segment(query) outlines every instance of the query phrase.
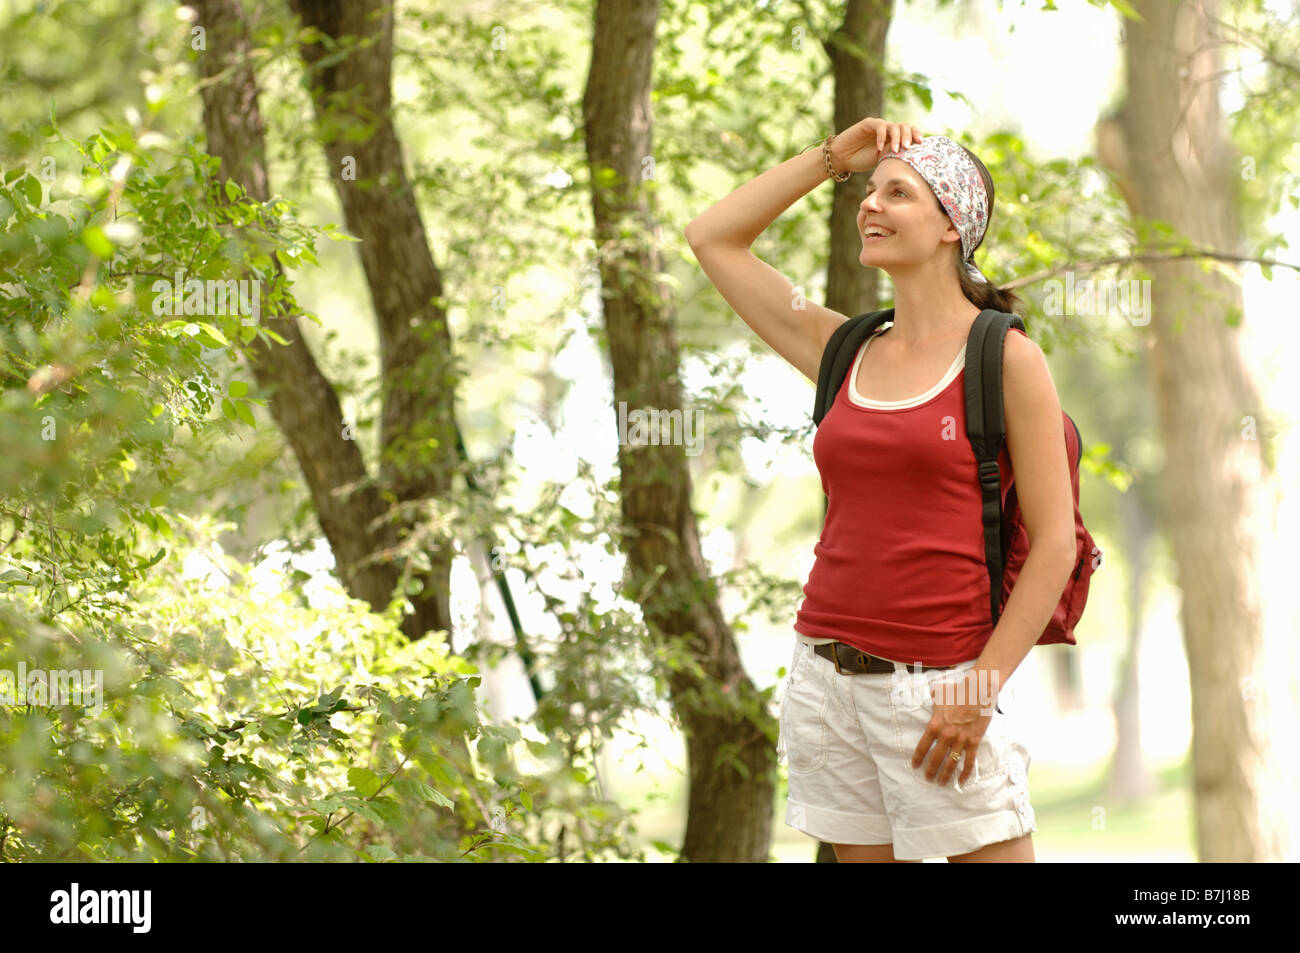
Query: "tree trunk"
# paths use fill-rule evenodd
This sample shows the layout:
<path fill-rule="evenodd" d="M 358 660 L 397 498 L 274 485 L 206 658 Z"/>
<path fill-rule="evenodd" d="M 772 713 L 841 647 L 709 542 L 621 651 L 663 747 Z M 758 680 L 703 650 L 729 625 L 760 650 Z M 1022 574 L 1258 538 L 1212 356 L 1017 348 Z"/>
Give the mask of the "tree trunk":
<path fill-rule="evenodd" d="M 453 401 L 458 375 L 442 298 L 442 277 L 432 258 L 415 198 L 406 178 L 400 146 L 391 117 L 391 70 L 393 43 L 393 8 L 384 0 L 291 0 L 290 6 L 303 23 L 327 36 L 330 42 L 304 42 L 300 52 L 312 75 L 311 92 L 318 120 L 318 131 L 349 230 L 361 240 L 358 247 L 379 331 L 382 391 L 380 487 L 402 505 L 447 496 L 458 460 Z M 413 640 L 433 629 L 450 631 L 449 576 L 453 552 L 450 537 L 422 527 L 413 506 L 398 522 L 403 529 L 417 533 L 389 557 L 410 560 L 417 552 L 428 556 L 432 569 L 411 573 L 424 587 L 410 599 L 416 611 L 404 621 L 404 629 Z"/>
<path fill-rule="evenodd" d="M 1071 650 L 1063 649 L 1053 649 L 1048 657 L 1050 661 L 1057 712 L 1061 714 L 1083 710 L 1084 704 L 1078 658 Z"/>
<path fill-rule="evenodd" d="M 271 390 L 269 408 L 304 472 L 321 527 L 334 553 L 339 577 L 351 596 L 368 602 L 377 612 L 385 609 L 399 580 L 399 567 L 392 561 L 371 561 L 371 553 L 391 548 L 397 541 L 392 522 L 377 522 L 387 509 L 374 482 L 370 481 L 357 443 L 344 437 L 344 423 L 336 393 L 315 362 L 299 330 L 296 313 L 279 314 L 268 308 L 260 320 L 289 342 L 289 346 L 253 342 L 250 361 L 259 384 Z M 221 159 L 220 180 L 234 179 L 252 196 L 265 202 L 269 195 L 264 129 L 246 25 L 238 0 L 186 0 L 197 10 L 200 23 L 205 27 L 207 48 L 200 59 L 204 121 L 209 153 Z M 450 637 L 449 621 L 434 625 L 427 610 L 405 620 L 427 627 L 403 626 L 407 635 L 414 639 L 426 634 L 426 629 L 446 629 Z M 473 829 L 457 811 L 437 821 L 449 837 L 464 836 Z M 464 734 L 452 740 L 467 767 L 473 763 Z"/>
<path fill-rule="evenodd" d="M 834 84 L 833 99 L 833 129 L 826 132 L 841 132 L 866 117 L 881 117 L 891 121 L 910 122 L 912 117 L 881 116 L 884 109 L 884 62 L 887 32 L 893 15 L 893 0 L 848 0 L 841 27 L 823 43 L 831 64 Z M 830 226 L 830 245 L 825 306 L 850 316 L 878 309 L 880 269 L 863 267 L 859 260 L 863 242 L 857 228 L 856 217 L 865 194 L 865 177 L 858 176 L 841 183 L 831 181 L 834 189 Z M 847 44 L 861 48 L 866 52 L 860 57 Z"/>
<path fill-rule="evenodd" d="M 381 612 L 388 604 L 400 577 L 396 564 L 368 561 L 373 553 L 389 549 L 397 542 L 391 526 L 373 525 L 387 509 L 368 473 L 357 442 L 345 437 L 345 423 L 335 389 L 320 371 L 300 331 L 296 313 L 280 313 L 268 307 L 260 322 L 289 342 L 287 346 L 263 343 L 259 338 L 250 345 L 249 360 L 258 384 L 270 392 L 269 410 L 293 452 L 305 478 L 320 525 L 335 557 L 337 574 L 347 592 Z M 256 199 L 266 202 L 270 193 L 265 157 L 264 127 L 246 22 L 238 0 L 194 0 L 193 5 L 206 32 L 206 49 L 199 58 L 204 123 L 208 152 L 220 159 L 219 181 L 234 180 Z"/>
<path fill-rule="evenodd" d="M 1191 683 L 1197 857 L 1203 862 L 1283 860 L 1286 818 L 1261 807 L 1276 786 L 1276 760 L 1263 693 L 1244 691 L 1246 685 L 1263 683 L 1263 595 L 1260 573 L 1261 535 L 1275 523 L 1276 488 L 1258 442 L 1244 434 L 1246 418 L 1261 419 L 1264 410 L 1241 354 L 1237 331 L 1226 318 L 1241 311 L 1239 287 L 1218 273 L 1203 274 L 1197 261 L 1151 264 L 1153 308 L 1149 333 L 1159 420 L 1165 439 L 1163 523 L 1173 549 L 1182 601 L 1181 612 Z M 1161 219 L 1198 244 L 1236 254 L 1239 242 L 1233 175 L 1236 159 L 1222 130 L 1217 96 L 1219 43 L 1209 33 L 1215 0 L 1194 5 L 1176 0 L 1134 0 L 1142 21 L 1124 19 L 1127 99 L 1118 118 L 1123 141 L 1113 168 L 1136 219 Z M 1141 250 L 1159 249 L 1156 239 L 1146 239 Z"/>
<path fill-rule="evenodd" d="M 658 648 L 666 637 L 685 636 L 691 664 L 668 669 L 669 694 L 686 736 L 688 764 L 688 816 L 681 859 L 691 862 L 764 862 L 769 858 L 776 766 L 772 741 L 776 725 L 742 666 L 734 639 L 717 604 L 716 591 L 701 553 L 684 447 L 662 443 L 636 446 L 620 443 L 622 546 L 627 562 L 627 586 L 638 595 L 648 630 Z M 663 270 L 657 225 L 643 178 L 643 160 L 652 157 L 651 74 L 659 0 L 597 0 L 591 61 L 583 108 L 605 326 L 613 371 L 614 399 L 632 409 L 681 412 L 682 400 L 670 291 L 658 277 Z"/>

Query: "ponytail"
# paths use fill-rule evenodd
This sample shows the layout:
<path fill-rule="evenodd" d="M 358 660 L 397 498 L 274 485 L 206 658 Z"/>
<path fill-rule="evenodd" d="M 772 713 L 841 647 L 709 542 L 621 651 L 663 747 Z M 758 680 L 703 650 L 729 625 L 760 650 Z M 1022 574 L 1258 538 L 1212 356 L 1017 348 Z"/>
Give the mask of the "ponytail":
<path fill-rule="evenodd" d="M 1014 308 L 1023 302 L 1013 291 L 996 287 L 992 282 L 976 282 L 968 273 L 961 260 L 959 242 L 956 253 L 953 257 L 960 286 L 965 297 L 979 308 L 1008 313 L 1016 313 Z M 988 222 L 985 229 L 986 236 L 992 219 L 994 204 L 994 186 L 990 173 L 978 157 L 963 145 L 962 148 L 974 163 L 981 177 L 988 199 Z M 983 244 L 983 235 L 971 253 L 973 262 L 973 252 Z"/>
<path fill-rule="evenodd" d="M 1015 313 L 1015 307 L 1023 302 L 1013 291 L 996 287 L 992 282 L 977 282 L 970 276 L 965 268 L 958 266 L 957 271 L 961 289 L 966 298 L 982 310 L 987 309 L 1008 313 Z"/>

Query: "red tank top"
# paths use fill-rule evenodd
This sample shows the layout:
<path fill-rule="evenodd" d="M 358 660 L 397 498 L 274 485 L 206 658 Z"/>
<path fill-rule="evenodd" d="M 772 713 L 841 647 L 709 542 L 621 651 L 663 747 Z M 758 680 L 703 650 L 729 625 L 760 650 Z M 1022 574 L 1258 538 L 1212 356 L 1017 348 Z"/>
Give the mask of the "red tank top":
<path fill-rule="evenodd" d="M 860 406 L 848 394 L 861 359 L 861 351 L 814 436 L 813 451 L 829 506 L 794 629 L 808 637 L 835 639 L 868 653 L 908 664 L 945 665 L 976 659 L 993 632 L 981 515 L 982 503 L 975 457 L 966 433 L 964 365 L 950 382 L 914 406 L 888 409 Z M 1005 442 L 999 456 L 1004 494 L 1012 475 Z"/>

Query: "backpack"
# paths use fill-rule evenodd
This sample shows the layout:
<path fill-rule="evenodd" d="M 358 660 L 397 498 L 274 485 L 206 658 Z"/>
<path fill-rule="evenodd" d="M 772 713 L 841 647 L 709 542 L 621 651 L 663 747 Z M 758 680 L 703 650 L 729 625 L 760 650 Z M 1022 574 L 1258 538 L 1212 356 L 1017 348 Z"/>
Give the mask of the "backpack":
<path fill-rule="evenodd" d="M 1024 331 L 1024 325 L 1017 315 L 985 309 L 976 317 L 968 337 L 965 367 L 967 435 L 975 455 L 982 496 L 986 564 L 989 572 L 991 620 L 995 626 L 1030 548 L 1017 500 L 1014 476 L 1004 496 L 1000 492 L 1001 476 L 998 457 L 1005 435 L 1002 384 L 1002 355 L 1005 336 L 1012 326 Z M 1074 505 L 1077 561 L 1049 623 L 1036 644 L 1077 644 L 1073 631 L 1085 607 L 1092 574 L 1101 567 L 1102 553 L 1084 525 L 1079 508 L 1079 461 L 1082 440 L 1074 420 L 1062 410 Z M 863 341 L 893 316 L 893 308 L 860 314 L 844 322 L 831 336 L 822 355 L 813 414 L 814 424 L 819 425 L 834 401 Z"/>

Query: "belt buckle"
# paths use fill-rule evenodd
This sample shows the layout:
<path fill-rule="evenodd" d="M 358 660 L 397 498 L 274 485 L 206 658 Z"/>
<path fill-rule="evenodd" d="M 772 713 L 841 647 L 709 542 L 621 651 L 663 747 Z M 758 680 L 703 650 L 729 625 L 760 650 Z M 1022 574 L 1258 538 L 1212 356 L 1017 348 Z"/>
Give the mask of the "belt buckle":
<path fill-rule="evenodd" d="M 869 662 L 874 657 L 858 649 L 854 650 L 862 666 L 861 673 L 867 673 L 869 669 Z M 839 662 L 837 649 L 840 642 L 832 642 L 832 657 L 836 670 L 838 674 L 856 674 L 852 672 L 848 673 L 843 672 Z"/>

